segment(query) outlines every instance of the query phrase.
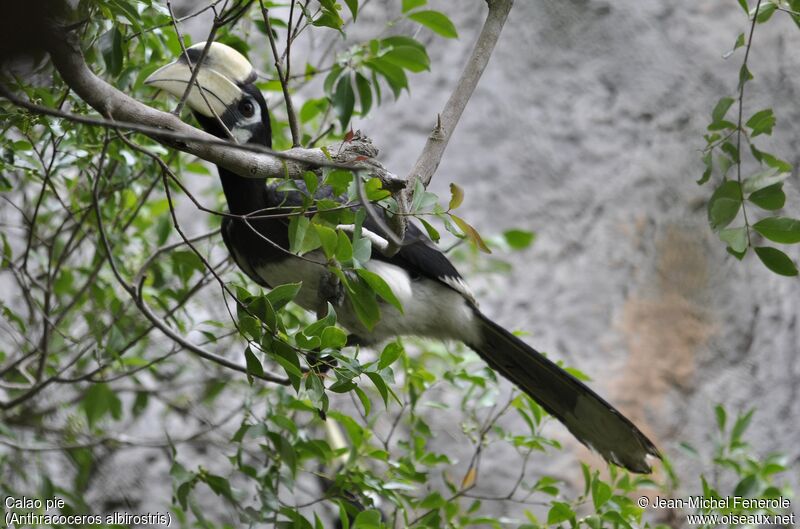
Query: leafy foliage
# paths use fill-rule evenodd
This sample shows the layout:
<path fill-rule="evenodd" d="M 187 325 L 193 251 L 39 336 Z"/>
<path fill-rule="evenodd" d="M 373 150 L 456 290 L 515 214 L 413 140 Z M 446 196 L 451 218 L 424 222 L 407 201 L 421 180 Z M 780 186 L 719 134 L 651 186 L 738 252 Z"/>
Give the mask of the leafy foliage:
<path fill-rule="evenodd" d="M 762 210 L 771 212 L 783 209 L 786 201 L 783 184 L 793 171 L 792 165 L 776 156 L 756 146 L 754 139 L 761 135 L 771 135 L 778 119 L 771 108 L 761 109 L 747 116 L 744 110 L 746 85 L 754 78 L 748 65 L 753 37 L 757 26 L 768 22 L 776 11 L 786 12 L 800 28 L 799 3 L 795 0 L 784 2 L 780 0 L 757 0 L 753 8 L 748 7 L 747 0 L 739 0 L 740 5 L 750 20 L 749 36 L 740 33 L 726 59 L 741 47 L 745 51 L 739 73 L 738 97 L 722 96 L 712 110 L 703 158 L 705 171 L 697 183 L 702 185 L 710 181 L 713 174 L 718 174 L 720 178 L 708 203 L 708 217 L 711 228 L 727 246 L 727 251 L 741 261 L 751 247 L 760 260 L 770 270 L 783 276 L 794 276 L 798 274 L 796 265 L 788 255 L 778 248 L 758 245 L 754 238 L 760 235 L 770 241 L 782 244 L 795 244 L 800 242 L 800 221 L 792 218 L 767 216 L 754 223 L 750 220 L 753 214 L 750 204 Z M 742 176 L 745 154 L 742 150 L 742 138 L 748 144 L 750 157 L 760 166 L 757 171 L 746 177 Z M 733 228 L 727 227 L 740 216 L 744 225 Z M 739 117 L 727 118 L 734 105 Z M 733 170 L 735 175 L 728 174 Z"/>

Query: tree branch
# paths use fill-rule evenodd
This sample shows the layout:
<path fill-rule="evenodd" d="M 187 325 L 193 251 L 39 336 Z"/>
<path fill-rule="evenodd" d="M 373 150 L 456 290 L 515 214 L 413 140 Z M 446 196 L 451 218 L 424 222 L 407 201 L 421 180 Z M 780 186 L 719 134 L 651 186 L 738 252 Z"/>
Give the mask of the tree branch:
<path fill-rule="evenodd" d="M 4 87 L 0 86 L 0 93 L 14 104 L 35 112 L 96 126 L 138 131 L 167 146 L 191 154 L 248 178 L 284 178 L 301 179 L 305 171 L 328 167 L 351 169 L 362 169 L 381 180 L 387 190 L 396 191 L 404 187 L 405 180 L 376 165 L 357 161 L 348 165 L 330 159 L 322 149 L 295 148 L 282 152 L 251 144 L 235 144 L 222 140 L 183 122 L 177 116 L 154 109 L 130 97 L 95 75 L 89 68 L 74 36 L 66 35 L 61 28 L 54 28 L 47 46 L 54 65 L 65 81 L 77 95 L 102 115 L 111 119 L 102 119 L 76 115 L 31 103 L 12 94 Z"/>
<path fill-rule="evenodd" d="M 506 20 L 513 4 L 513 0 L 486 0 L 489 10 L 485 22 L 465 67 L 441 114 L 437 115 L 437 122 L 413 168 L 406 179 L 408 183 L 403 193 L 398 193 L 396 197 L 400 214 L 391 217 L 389 224 L 399 239 L 403 240 L 407 224 L 407 211 L 418 180 L 426 189 L 439 165 L 452 134 L 486 67 L 501 33 Z M 386 253 L 391 256 L 399 251 L 401 246 L 391 243 Z"/>
<path fill-rule="evenodd" d="M 470 98 L 488 63 L 508 15 L 513 4 L 513 0 L 487 0 L 489 11 L 480 34 L 469 59 L 454 90 L 437 119 L 437 125 L 429 136 L 425 146 L 407 178 L 412 185 L 407 187 L 407 193 L 413 192 L 414 186 L 417 179 L 427 188 L 440 162 L 447 145 Z"/>
<path fill-rule="evenodd" d="M 288 83 L 289 54 L 288 50 L 291 44 L 289 37 L 287 35 L 287 41 L 286 70 L 282 67 L 280 58 L 269 17 L 269 11 L 264 5 L 263 0 L 259 0 L 262 16 L 265 23 L 269 42 L 273 54 L 275 67 L 281 86 L 285 102 L 287 112 L 287 116 L 292 138 L 292 147 L 300 147 L 300 138 L 298 122 L 289 90 Z M 290 11 L 289 27 L 287 32 L 291 34 L 291 13 Z M 292 0 L 292 11 L 294 7 L 294 1 Z"/>

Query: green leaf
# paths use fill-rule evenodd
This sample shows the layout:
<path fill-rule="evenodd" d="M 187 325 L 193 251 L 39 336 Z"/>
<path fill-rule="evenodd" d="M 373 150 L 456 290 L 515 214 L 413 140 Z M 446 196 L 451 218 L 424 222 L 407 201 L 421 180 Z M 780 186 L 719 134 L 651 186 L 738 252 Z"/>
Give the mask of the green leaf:
<path fill-rule="evenodd" d="M 379 74 L 386 80 L 392 90 L 395 98 L 399 97 L 402 90 L 408 88 L 408 79 L 403 69 L 387 61 L 380 59 L 374 59 L 365 61 L 365 65 Z"/>
<path fill-rule="evenodd" d="M 426 46 L 419 41 L 411 37 L 400 35 L 397 35 L 389 37 L 380 40 L 381 47 L 413 47 L 426 54 L 426 58 L 427 56 Z"/>
<path fill-rule="evenodd" d="M 741 47 L 745 46 L 746 42 L 744 33 L 739 33 L 735 42 L 734 46 L 734 50 L 735 50 Z"/>
<path fill-rule="evenodd" d="M 734 251 L 729 245 L 726 249 L 727 252 L 733 256 L 738 260 L 742 260 L 746 254 L 746 249 L 741 252 Z"/>
<path fill-rule="evenodd" d="M 749 426 L 754 412 L 753 408 L 747 412 L 738 416 L 736 421 L 732 429 L 731 434 L 731 440 L 735 442 L 740 440 L 742 436 Z"/>
<path fill-rule="evenodd" d="M 335 256 L 340 263 L 349 263 L 353 257 L 353 249 L 351 240 L 346 233 L 342 231 L 338 231 L 338 238 Z"/>
<path fill-rule="evenodd" d="M 123 54 L 124 56 L 122 45 L 123 38 L 121 33 L 115 25 L 110 32 L 111 45 L 104 53 L 104 59 L 108 72 L 114 77 L 118 76 L 121 73 L 123 65 Z"/>
<path fill-rule="evenodd" d="M 744 33 L 739 33 L 732 49 L 724 54 L 723 53 L 723 58 L 726 59 L 732 55 L 738 49 L 746 45 L 745 37 Z"/>
<path fill-rule="evenodd" d="M 290 251 L 297 254 L 301 252 L 310 221 L 306 216 L 301 214 L 302 215 L 295 215 L 290 218 L 288 231 Z"/>
<path fill-rule="evenodd" d="M 453 183 L 450 184 L 451 198 L 448 207 L 448 212 L 456 209 L 462 204 L 464 197 L 464 192 L 462 188 Z"/>
<path fill-rule="evenodd" d="M 361 511 L 355 518 L 353 525 L 353 529 L 380 529 L 385 526 L 381 520 L 381 513 L 374 509 Z"/>
<path fill-rule="evenodd" d="M 403 351 L 403 347 L 396 341 L 390 343 L 386 346 L 381 354 L 378 366 L 378 369 L 381 370 L 393 364 L 401 355 Z"/>
<path fill-rule="evenodd" d="M 596 511 L 600 512 L 601 507 L 612 497 L 612 490 L 610 486 L 599 478 L 599 476 L 596 476 L 592 482 L 592 497 L 594 506 Z"/>
<path fill-rule="evenodd" d="M 750 474 L 739 481 L 734 490 L 733 494 L 738 497 L 751 497 L 758 491 L 759 483 L 758 477 L 756 475 Z"/>
<path fill-rule="evenodd" d="M 333 258 L 336 251 L 338 240 L 337 231 L 327 226 L 319 224 L 313 224 L 314 227 L 319 237 L 325 257 L 329 259 Z"/>
<path fill-rule="evenodd" d="M 296 391 L 299 387 L 303 375 L 297 352 L 288 345 L 276 339 L 273 343 L 273 349 L 271 357 L 273 359 L 281 365 L 290 379 Z"/>
<path fill-rule="evenodd" d="M 325 184 L 331 186 L 334 194 L 338 196 L 346 192 L 353 179 L 353 175 L 351 171 L 340 169 L 335 169 L 328 173 L 325 179 Z"/>
<path fill-rule="evenodd" d="M 382 56 L 383 59 L 397 66 L 416 73 L 422 72 L 430 69 L 430 60 L 428 56 L 424 51 L 416 47 L 408 46 L 396 46 Z"/>
<path fill-rule="evenodd" d="M 319 27 L 328 27 L 333 29 L 340 30 L 343 25 L 344 21 L 335 10 L 323 9 L 321 15 L 312 21 L 312 25 Z"/>
<path fill-rule="evenodd" d="M 361 402 L 364 408 L 364 412 L 365 416 L 368 416 L 371 410 L 371 402 L 367 394 L 360 388 L 356 386 L 353 390 L 356 394 Z"/>
<path fill-rule="evenodd" d="M 248 345 L 245 350 L 246 367 L 248 375 L 264 376 L 263 366 L 260 361 L 253 352 Z"/>
<path fill-rule="evenodd" d="M 722 97 L 718 102 L 714 108 L 712 112 L 712 123 L 716 123 L 722 121 L 726 114 L 729 109 L 735 101 L 732 97 Z"/>
<path fill-rule="evenodd" d="M 356 270 L 357 274 L 364 280 L 377 295 L 395 307 L 399 311 L 403 314 L 403 308 L 401 303 L 395 295 L 386 281 L 379 275 L 362 268 Z"/>
<path fill-rule="evenodd" d="M 402 12 L 405 13 L 412 10 L 422 6 L 426 4 L 428 0 L 402 0 Z"/>
<path fill-rule="evenodd" d="M 365 182 L 365 190 L 367 198 L 371 201 L 377 201 L 388 197 L 392 194 L 383 188 L 380 179 L 376 178 L 371 178 Z"/>
<path fill-rule="evenodd" d="M 751 194 L 747 199 L 763 209 L 772 211 L 780 209 L 785 205 L 786 196 L 782 188 L 782 183 L 777 183 L 759 190 Z"/>
<path fill-rule="evenodd" d="M 714 409 L 718 428 L 720 432 L 724 431 L 726 426 L 726 422 L 727 416 L 725 409 L 721 404 L 717 404 Z"/>
<path fill-rule="evenodd" d="M 769 108 L 757 112 L 750 117 L 746 123 L 746 126 L 752 129 L 752 137 L 758 136 L 760 134 L 766 134 L 771 135 L 774 126 L 776 122 L 776 119 L 771 108 Z"/>
<path fill-rule="evenodd" d="M 782 173 L 777 167 L 770 167 L 770 168 L 760 171 L 746 178 L 742 184 L 742 190 L 746 195 L 777 183 L 783 182 L 789 175 L 788 173 Z"/>
<path fill-rule="evenodd" d="M 378 373 L 374 372 L 365 372 L 364 374 L 370 379 L 375 386 L 382 398 L 386 406 L 388 406 L 388 399 L 389 395 L 388 388 L 384 380 Z"/>
<path fill-rule="evenodd" d="M 341 500 L 337 500 L 338 507 L 339 511 L 339 520 L 343 529 L 350 529 L 350 517 L 346 510 L 344 502 Z"/>
<path fill-rule="evenodd" d="M 380 321 L 380 309 L 376 299 L 375 293 L 364 283 L 358 278 L 352 280 L 338 268 L 332 271 L 336 273 L 346 288 L 346 293 L 353 306 L 360 321 L 370 330 Z"/>
<path fill-rule="evenodd" d="M 360 73 L 356 73 L 356 86 L 358 91 L 361 110 L 362 117 L 368 113 L 372 105 L 372 90 L 368 79 Z"/>
<path fill-rule="evenodd" d="M 798 276 L 798 271 L 795 265 L 789 257 L 783 252 L 775 248 L 767 247 L 756 247 L 755 251 L 759 258 L 766 267 L 777 274 L 787 276 Z"/>
<path fill-rule="evenodd" d="M 117 418 L 121 417 L 122 403 L 114 391 L 106 383 L 98 383 L 91 386 L 84 395 L 81 404 L 86 415 L 89 426 L 93 425 L 104 416 L 110 412 L 113 417 Z"/>
<path fill-rule="evenodd" d="M 769 153 L 763 151 L 759 151 L 759 155 L 755 157 L 770 167 L 776 168 L 779 172 L 784 173 L 791 173 L 793 168 L 792 164 L 780 159 Z"/>
<path fill-rule="evenodd" d="M 724 153 L 728 154 L 728 155 L 733 163 L 738 163 L 740 154 L 737 146 L 732 143 L 728 141 L 724 141 L 720 148 Z"/>
<path fill-rule="evenodd" d="M 719 233 L 719 236 L 722 241 L 727 243 L 732 250 L 738 253 L 744 252 L 747 247 L 747 228 L 743 226 L 744 227 L 722 229 Z"/>
<path fill-rule="evenodd" d="M 711 228 L 715 231 L 725 227 L 737 216 L 742 204 L 741 190 L 739 184 L 735 181 L 729 180 L 722 183 L 714 192 L 708 204 L 708 217 Z"/>
<path fill-rule="evenodd" d="M 771 241 L 786 244 L 794 244 L 800 242 L 800 220 L 786 217 L 769 217 L 761 220 L 753 225 L 753 229 Z"/>
<path fill-rule="evenodd" d="M 326 98 L 320 98 L 316 99 L 310 99 L 302 105 L 299 115 L 301 120 L 305 123 L 309 122 L 316 116 L 325 111 L 328 107 L 329 103 Z"/>
<path fill-rule="evenodd" d="M 418 219 L 422 224 L 426 231 L 428 235 L 434 242 L 438 242 L 440 239 L 440 234 L 429 222 L 424 219 L 420 217 Z"/>
<path fill-rule="evenodd" d="M 763 23 L 768 21 L 772 16 L 775 12 L 777 7 L 774 3 L 770 2 L 760 2 L 760 6 L 758 10 L 758 15 L 756 19 L 758 23 Z"/>
<path fill-rule="evenodd" d="M 229 481 L 223 477 L 211 474 L 200 474 L 201 478 L 209 487 L 216 494 L 234 502 L 233 492 L 232 492 Z"/>
<path fill-rule="evenodd" d="M 319 181 L 316 175 L 311 171 L 306 171 L 303 175 L 303 180 L 306 186 L 306 189 L 309 195 L 313 197 L 315 194 L 319 184 Z"/>
<path fill-rule="evenodd" d="M 138 31 L 143 31 L 143 28 L 141 24 L 141 15 L 136 10 L 131 1 L 118 0 L 114 0 L 112 4 L 116 7 L 115 11 L 119 13 Z"/>
<path fill-rule="evenodd" d="M 743 63 L 741 69 L 740 67 L 739 80 L 738 89 L 741 90 L 745 83 L 753 79 L 753 75 L 749 70 L 746 63 Z"/>
<path fill-rule="evenodd" d="M 741 6 L 745 13 L 747 13 L 749 16 L 749 8 L 747 4 L 747 0 L 738 0 L 740 6 Z"/>
<path fill-rule="evenodd" d="M 705 167 L 704 171 L 700 179 L 695 182 L 699 185 L 704 185 L 710 178 L 713 171 L 713 156 L 711 150 L 710 150 L 703 155 L 703 160 Z"/>
<path fill-rule="evenodd" d="M 440 12 L 432 10 L 426 10 L 407 14 L 408 18 L 419 23 L 434 32 L 446 38 L 458 38 L 457 30 L 451 21 L 447 16 Z"/>
<path fill-rule="evenodd" d="M 548 513 L 547 521 L 548 525 L 554 525 L 570 520 L 575 517 L 575 513 L 567 503 L 554 501 Z"/>
<path fill-rule="evenodd" d="M 340 349 L 345 346 L 347 339 L 346 333 L 341 329 L 337 327 L 326 327 L 321 334 L 321 348 L 324 349 L 329 348 Z"/>
<path fill-rule="evenodd" d="M 358 0 L 344 0 L 346 4 L 352 15 L 354 23 L 357 19 L 358 11 Z"/>
<path fill-rule="evenodd" d="M 456 215 L 450 214 L 450 216 L 459 228 L 465 235 L 472 242 L 483 252 L 489 254 L 492 252 L 485 243 L 477 230 L 465 221 Z"/>
<path fill-rule="evenodd" d="M 239 317 L 239 328 L 244 336 L 256 341 L 261 340 L 261 326 L 257 319 L 248 315 L 243 315 Z"/>
<path fill-rule="evenodd" d="M 333 98 L 333 106 L 343 130 L 347 127 L 353 113 L 355 102 L 355 96 L 351 80 L 350 75 L 346 74 L 341 77 L 337 83 Z"/>
<path fill-rule="evenodd" d="M 275 311 L 279 310 L 294 299 L 297 295 L 302 287 L 302 282 L 296 283 L 289 283 L 275 287 L 265 296 L 272 306 Z"/>
<path fill-rule="evenodd" d="M 528 248 L 532 243 L 535 237 L 533 232 L 517 229 L 513 229 L 503 232 L 504 239 L 511 249 L 516 250 L 522 250 Z"/>
<path fill-rule="evenodd" d="M 277 327 L 277 320 L 274 309 L 266 296 L 258 296 L 248 304 L 247 309 L 269 328 L 271 331 L 275 331 Z"/>

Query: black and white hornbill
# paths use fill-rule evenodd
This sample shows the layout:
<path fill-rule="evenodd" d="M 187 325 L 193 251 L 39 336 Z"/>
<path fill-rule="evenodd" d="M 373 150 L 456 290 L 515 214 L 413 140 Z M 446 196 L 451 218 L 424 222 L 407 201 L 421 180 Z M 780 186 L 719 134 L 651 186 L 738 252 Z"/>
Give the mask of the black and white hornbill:
<path fill-rule="evenodd" d="M 376 250 L 365 267 L 381 276 L 391 287 L 404 309 L 402 313 L 389 305 L 381 306 L 381 320 L 371 331 L 362 325 L 348 301 L 343 301 L 336 309 L 338 321 L 363 345 L 375 344 L 400 335 L 409 335 L 459 340 L 474 350 L 494 369 L 514 383 L 566 426 L 575 437 L 611 462 L 635 472 L 650 472 L 648 456 L 660 457 L 657 448 L 635 425 L 583 383 L 481 313 L 466 283 L 448 259 L 421 230 L 410 224 L 401 249 L 395 256 L 386 257 Z M 202 127 L 215 136 L 226 137 L 214 114 L 220 118 L 238 142 L 271 146 L 271 125 L 266 102 L 255 85 L 256 73 L 246 58 L 225 44 L 213 43 L 197 75 L 205 97 L 193 86 L 186 100 Z M 288 223 L 285 218 L 265 218 L 250 221 L 252 229 L 240 220 L 226 217 L 222 223 L 223 240 L 237 265 L 256 283 L 268 288 L 290 282 L 303 282 L 295 301 L 306 310 L 317 311 L 319 307 L 321 281 L 328 276 L 323 256 L 312 253 L 305 256 L 319 264 L 289 254 Z M 230 212 L 242 215 L 266 208 L 297 205 L 299 197 L 261 179 L 245 178 L 219 167 L 219 174 Z M 145 82 L 178 97 L 183 95 L 192 74 L 187 58 L 196 69 L 205 42 L 191 47 L 176 61 L 158 69 Z M 367 218 L 363 227 L 373 241 L 379 241 L 381 231 Z"/>

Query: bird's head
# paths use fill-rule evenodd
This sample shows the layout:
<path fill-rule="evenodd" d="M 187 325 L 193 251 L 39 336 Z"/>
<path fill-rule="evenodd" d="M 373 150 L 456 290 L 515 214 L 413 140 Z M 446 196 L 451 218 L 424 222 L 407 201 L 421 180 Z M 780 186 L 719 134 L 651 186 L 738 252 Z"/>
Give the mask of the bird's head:
<path fill-rule="evenodd" d="M 193 69 L 199 67 L 195 84 L 189 92 L 187 103 L 204 129 L 215 136 L 226 137 L 224 131 L 219 125 L 215 113 L 240 143 L 254 143 L 271 146 L 271 133 L 269 113 L 263 96 L 255 85 L 256 73 L 251 63 L 239 52 L 224 44 L 213 42 L 201 65 L 197 65 L 206 43 L 202 42 L 188 48 L 177 60 L 160 68 L 146 79 L 144 83 L 166 91 L 178 98 L 182 97 L 192 77 L 192 70 L 189 65 L 190 60 Z M 197 87 L 198 82 L 203 93 Z"/>

